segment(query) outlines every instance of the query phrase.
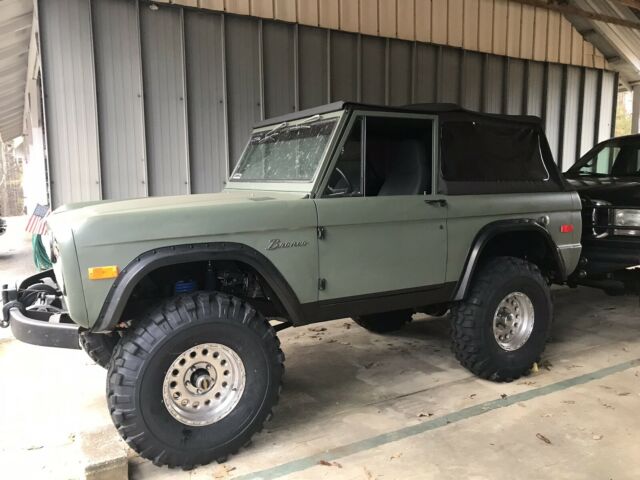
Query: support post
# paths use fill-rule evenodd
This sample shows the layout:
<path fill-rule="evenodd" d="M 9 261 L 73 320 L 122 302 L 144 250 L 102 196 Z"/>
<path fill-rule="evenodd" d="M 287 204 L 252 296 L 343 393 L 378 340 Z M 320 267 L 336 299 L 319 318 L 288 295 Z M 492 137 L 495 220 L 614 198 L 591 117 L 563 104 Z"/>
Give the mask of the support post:
<path fill-rule="evenodd" d="M 633 93 L 632 120 L 631 133 L 636 134 L 640 133 L 640 84 L 633 86 Z"/>

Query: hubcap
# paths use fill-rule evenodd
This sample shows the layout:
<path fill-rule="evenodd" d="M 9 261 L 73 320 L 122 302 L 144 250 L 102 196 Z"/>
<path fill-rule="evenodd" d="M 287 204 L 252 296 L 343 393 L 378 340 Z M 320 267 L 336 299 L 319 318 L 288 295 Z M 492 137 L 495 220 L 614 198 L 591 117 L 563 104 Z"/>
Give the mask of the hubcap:
<path fill-rule="evenodd" d="M 215 343 L 199 344 L 185 351 L 177 357 L 166 372 L 163 384 L 163 399 L 165 407 L 174 418 L 184 424 L 191 426 L 200 426 L 209 425 L 222 419 L 234 409 L 242 396 L 245 387 L 246 375 L 242 360 L 234 350 L 224 345 Z"/>
<path fill-rule="evenodd" d="M 519 349 L 526 343 L 530 336 L 534 325 L 534 308 L 532 302 L 526 294 L 519 292 L 514 292 L 507 295 L 499 304 L 495 312 L 493 322 L 493 330 L 494 336 L 499 346 L 506 351 L 513 351 Z"/>

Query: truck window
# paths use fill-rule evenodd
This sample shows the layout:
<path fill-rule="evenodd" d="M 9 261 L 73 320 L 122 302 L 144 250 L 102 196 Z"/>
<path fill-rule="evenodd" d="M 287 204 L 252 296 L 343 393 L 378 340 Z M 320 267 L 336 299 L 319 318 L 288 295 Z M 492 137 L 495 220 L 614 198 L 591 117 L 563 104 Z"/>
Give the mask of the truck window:
<path fill-rule="evenodd" d="M 485 123 L 470 120 L 444 122 L 441 128 L 441 163 L 443 179 L 451 181 L 484 182 L 532 181 L 536 182 L 549 180 L 549 174 L 543 161 L 540 142 L 540 132 L 534 126 L 517 124 L 511 125 Z"/>
<path fill-rule="evenodd" d="M 364 118 L 360 116 L 353 125 L 342 147 L 335 167 L 330 176 L 323 197 L 371 196 L 420 195 L 431 192 L 433 122 L 429 119 L 422 119 L 368 116 Z M 363 175 L 362 162 L 364 157 L 365 162 Z M 364 189 L 362 189 L 362 180 L 364 176 Z"/>

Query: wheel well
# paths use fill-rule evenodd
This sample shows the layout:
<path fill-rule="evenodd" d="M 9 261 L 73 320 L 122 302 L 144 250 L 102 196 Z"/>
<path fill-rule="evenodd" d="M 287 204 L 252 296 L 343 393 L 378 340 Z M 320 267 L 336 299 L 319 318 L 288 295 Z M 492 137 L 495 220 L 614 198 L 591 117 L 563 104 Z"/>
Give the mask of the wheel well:
<path fill-rule="evenodd" d="M 490 259 L 499 256 L 510 256 L 520 258 L 528 261 L 538 266 L 545 277 L 551 280 L 559 280 L 562 276 L 561 265 L 559 264 L 557 253 L 549 242 L 541 232 L 522 230 L 520 231 L 510 231 L 499 233 L 488 240 L 481 252 L 477 262 L 477 267 L 480 267 Z"/>
<path fill-rule="evenodd" d="M 146 273 L 136 284 L 127 300 L 118 323 L 127 323 L 137 318 L 152 305 L 182 293 L 187 293 L 197 290 L 212 290 L 236 296 L 249 303 L 267 317 L 274 317 L 288 320 L 288 314 L 282 303 L 264 277 L 256 268 L 242 261 L 230 260 L 200 260 L 160 266 Z"/>

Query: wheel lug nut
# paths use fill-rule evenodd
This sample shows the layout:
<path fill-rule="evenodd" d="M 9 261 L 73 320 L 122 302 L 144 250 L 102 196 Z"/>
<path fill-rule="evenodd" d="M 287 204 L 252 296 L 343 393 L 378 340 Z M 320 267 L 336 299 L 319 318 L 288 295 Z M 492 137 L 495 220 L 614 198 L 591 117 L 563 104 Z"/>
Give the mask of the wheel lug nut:
<path fill-rule="evenodd" d="M 183 399 L 185 400 L 182 400 L 181 405 L 183 406 L 187 406 L 189 402 L 187 399 Z"/>

